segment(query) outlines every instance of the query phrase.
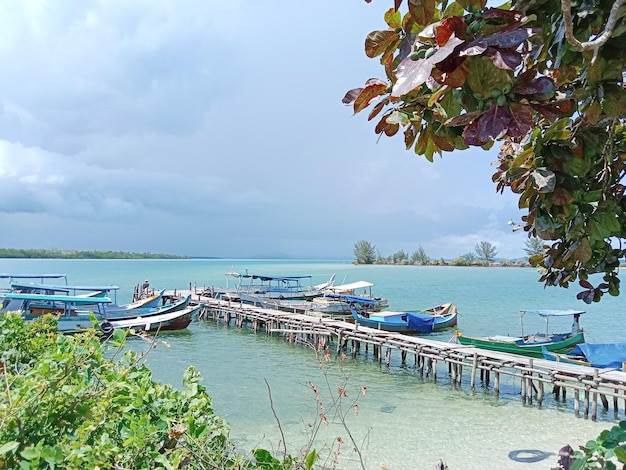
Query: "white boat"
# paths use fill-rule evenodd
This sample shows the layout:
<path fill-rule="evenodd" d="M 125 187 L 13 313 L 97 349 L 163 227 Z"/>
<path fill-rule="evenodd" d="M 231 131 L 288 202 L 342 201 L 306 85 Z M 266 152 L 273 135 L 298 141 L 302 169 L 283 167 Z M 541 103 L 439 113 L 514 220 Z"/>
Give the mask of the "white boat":
<path fill-rule="evenodd" d="M 385 309 L 389 306 L 387 298 L 375 297 L 372 293 L 373 283 L 365 281 L 358 281 L 353 283 L 340 285 L 332 285 L 323 289 L 324 295 L 312 299 L 312 310 L 321 313 L 343 315 L 351 315 L 350 304 L 355 304 L 360 308 L 375 312 Z M 349 297 L 350 301 L 345 300 Z"/>

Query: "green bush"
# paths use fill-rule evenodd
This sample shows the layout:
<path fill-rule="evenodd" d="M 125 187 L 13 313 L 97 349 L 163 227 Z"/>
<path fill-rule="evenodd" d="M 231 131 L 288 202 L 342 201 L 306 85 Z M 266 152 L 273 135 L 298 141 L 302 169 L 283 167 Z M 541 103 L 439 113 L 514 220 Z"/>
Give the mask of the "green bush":
<path fill-rule="evenodd" d="M 199 382 L 200 376 L 191 366 L 185 373 L 182 390 L 152 381 L 151 372 L 140 360 L 141 356 L 123 349 L 125 337 L 123 331 L 117 331 L 113 340 L 102 343 L 95 331 L 75 336 L 59 335 L 53 318 L 24 323 L 17 314 L 0 315 L 0 361 L 3 386 L 0 391 L 0 468 L 134 468 L 240 468 L 240 459 L 234 455 L 226 422 L 214 414 L 210 398 Z"/>

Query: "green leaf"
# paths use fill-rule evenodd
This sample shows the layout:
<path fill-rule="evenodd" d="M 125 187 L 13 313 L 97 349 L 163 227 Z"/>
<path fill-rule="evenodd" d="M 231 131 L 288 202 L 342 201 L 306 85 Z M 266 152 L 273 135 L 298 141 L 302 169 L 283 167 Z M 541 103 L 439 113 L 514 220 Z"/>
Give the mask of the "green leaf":
<path fill-rule="evenodd" d="M 466 59 L 469 65 L 469 70 L 466 82 L 474 93 L 478 92 L 488 97 L 493 89 L 501 89 L 502 86 L 510 81 L 508 72 L 495 66 L 492 61 L 488 58 L 480 56 L 477 56 Z"/>
<path fill-rule="evenodd" d="M 395 8 L 391 8 L 384 13 L 384 18 L 389 27 L 393 29 L 402 28 L 402 16 L 399 10 L 396 10 Z"/>
<path fill-rule="evenodd" d="M 24 459 L 28 460 L 32 460 L 36 459 L 40 457 L 40 451 L 34 447 L 30 446 L 32 447 L 27 448 L 20 452 L 20 454 Z"/>
<path fill-rule="evenodd" d="M 16 449 L 19 445 L 19 443 L 14 441 L 12 441 L 6 443 L 1 446 L 0 447 L 0 455 L 3 455 Z"/>
<path fill-rule="evenodd" d="M 626 450 L 622 447 L 615 447 L 614 450 L 615 455 L 621 463 L 626 463 Z"/>
<path fill-rule="evenodd" d="M 309 453 L 306 457 L 305 462 L 306 468 L 310 470 L 313 469 L 317 459 L 317 454 L 315 449 Z"/>

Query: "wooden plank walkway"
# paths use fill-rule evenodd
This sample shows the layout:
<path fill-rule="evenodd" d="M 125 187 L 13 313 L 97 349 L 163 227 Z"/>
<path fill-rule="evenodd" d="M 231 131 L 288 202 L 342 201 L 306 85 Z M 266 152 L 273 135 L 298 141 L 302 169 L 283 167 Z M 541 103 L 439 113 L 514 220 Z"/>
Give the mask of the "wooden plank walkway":
<path fill-rule="evenodd" d="M 279 333 L 289 341 L 302 342 L 320 350 L 330 350 L 332 344 L 337 354 L 350 354 L 354 357 L 363 353 L 367 356 L 371 347 L 374 358 L 389 367 L 392 351 L 399 351 L 403 365 L 409 354 L 413 356 L 416 370 L 420 376 L 436 380 L 442 368 L 437 365 L 445 365 L 444 373 L 454 384 L 462 385 L 463 377 L 469 374 L 469 388 L 474 391 L 479 379 L 481 386 L 491 388 L 497 396 L 500 392 L 501 379 L 505 376 L 514 377 L 520 385 L 521 403 L 541 406 L 547 393 L 552 393 L 556 399 L 566 400 L 568 394 L 573 401 L 573 409 L 576 415 L 596 420 L 599 405 L 606 411 L 612 409 L 616 421 L 621 408 L 622 414 L 626 413 L 626 371 L 596 368 L 563 363 L 476 348 L 451 342 L 436 341 L 423 336 L 412 336 L 369 328 L 335 318 L 263 308 L 242 303 L 214 299 L 193 291 L 173 291 L 165 294 L 174 297 L 182 297 L 192 293 L 192 302 L 205 304 L 197 319 L 211 319 L 229 324 L 233 323 L 238 327 L 249 326 L 255 331 L 264 330 L 268 335 Z"/>

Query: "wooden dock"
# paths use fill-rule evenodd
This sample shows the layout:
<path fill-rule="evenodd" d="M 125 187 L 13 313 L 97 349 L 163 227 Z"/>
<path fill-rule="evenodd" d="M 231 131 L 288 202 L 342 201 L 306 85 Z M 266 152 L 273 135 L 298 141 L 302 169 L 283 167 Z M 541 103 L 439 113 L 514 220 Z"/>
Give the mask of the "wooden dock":
<path fill-rule="evenodd" d="M 473 391 L 479 386 L 491 389 L 496 396 L 500 394 L 501 382 L 505 376 L 512 377 L 518 385 L 522 403 L 541 406 L 547 393 L 552 393 L 557 400 L 573 400 L 574 415 L 597 420 L 599 406 L 606 412 L 612 409 L 616 421 L 626 413 L 626 370 L 601 369 L 545 360 L 481 349 L 450 342 L 435 341 L 423 336 L 412 336 L 363 327 L 353 323 L 328 317 L 263 308 L 238 302 L 224 301 L 208 297 L 196 292 L 182 291 L 168 294 L 177 297 L 192 293 L 192 302 L 204 304 L 198 316 L 199 320 L 212 320 L 241 327 L 248 326 L 256 332 L 263 331 L 268 335 L 279 334 L 289 341 L 305 343 L 319 350 L 334 351 L 338 354 L 350 354 L 354 357 L 371 353 L 376 360 L 390 366 L 392 352 L 400 353 L 401 362 L 405 365 L 410 355 L 420 377 L 436 380 L 443 375 L 455 384 L 468 386 Z"/>

